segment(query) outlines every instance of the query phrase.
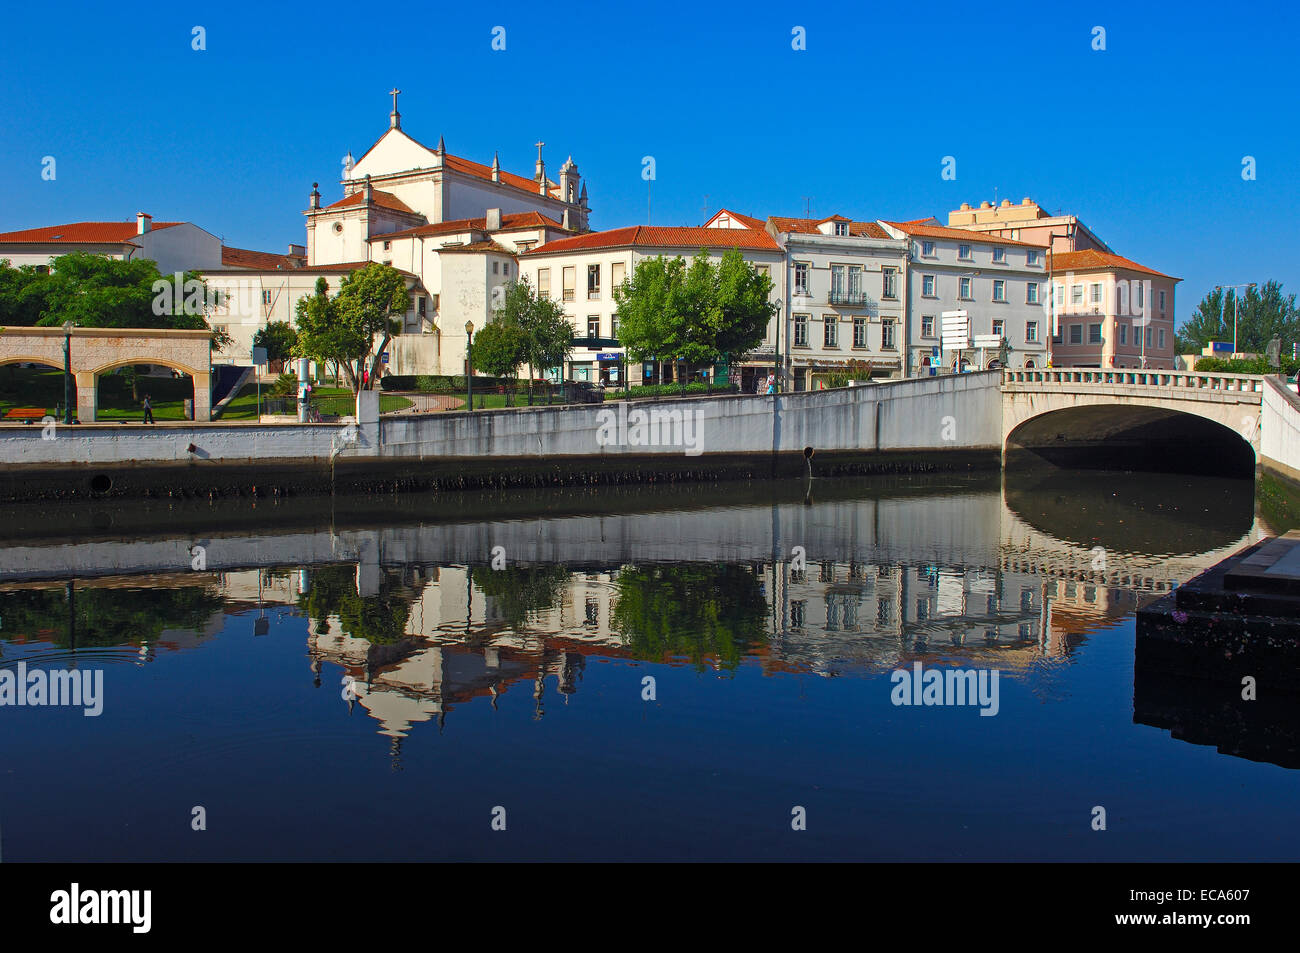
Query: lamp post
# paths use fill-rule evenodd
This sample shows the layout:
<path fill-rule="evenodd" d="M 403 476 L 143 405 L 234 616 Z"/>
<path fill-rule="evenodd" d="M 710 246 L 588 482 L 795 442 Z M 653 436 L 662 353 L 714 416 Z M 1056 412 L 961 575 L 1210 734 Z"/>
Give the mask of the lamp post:
<path fill-rule="evenodd" d="M 65 361 L 65 401 L 64 424 L 71 425 L 73 421 L 74 394 L 70 355 L 70 343 L 73 329 L 75 325 L 74 321 L 68 319 L 63 326 L 65 337 L 64 355 Z"/>
<path fill-rule="evenodd" d="M 472 321 L 466 321 L 465 328 L 467 335 L 467 409 L 473 411 L 472 394 L 472 382 L 473 374 L 472 351 L 472 337 L 474 329 L 474 325 Z"/>

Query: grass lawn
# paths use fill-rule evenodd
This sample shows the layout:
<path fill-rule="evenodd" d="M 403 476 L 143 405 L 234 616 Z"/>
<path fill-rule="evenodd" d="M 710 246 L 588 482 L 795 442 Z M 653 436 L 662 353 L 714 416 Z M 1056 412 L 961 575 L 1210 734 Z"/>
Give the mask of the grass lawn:
<path fill-rule="evenodd" d="M 313 390 L 313 402 L 322 414 L 336 414 L 340 416 L 351 416 L 355 414 L 355 398 L 349 388 L 317 386 Z M 257 418 L 258 396 L 257 384 L 245 384 L 238 394 L 227 406 L 220 419 L 225 420 L 253 420 Z M 386 413 L 409 408 L 412 401 L 398 396 L 380 394 L 380 413 Z M 260 392 L 264 410 L 266 400 L 270 395 L 270 386 L 265 381 Z"/>
<path fill-rule="evenodd" d="M 0 366 L 0 417 L 15 407 L 44 407 L 52 416 L 64 401 L 64 376 L 61 370 L 41 367 L 21 368 L 16 365 Z M 97 398 L 98 409 L 97 420 L 143 419 L 143 412 L 140 401 L 135 400 L 126 377 L 118 372 L 99 376 Z M 190 379 L 140 377 L 139 393 L 150 394 L 155 420 L 185 420 L 183 401 L 192 397 L 193 391 Z"/>

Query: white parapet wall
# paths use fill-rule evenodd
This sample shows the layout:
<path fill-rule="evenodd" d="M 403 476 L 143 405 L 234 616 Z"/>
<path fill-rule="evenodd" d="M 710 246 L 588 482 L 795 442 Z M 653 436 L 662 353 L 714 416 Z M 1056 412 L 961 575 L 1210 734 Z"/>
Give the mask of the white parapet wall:
<path fill-rule="evenodd" d="M 1273 470 L 1295 481 L 1300 482 L 1300 395 L 1290 390 L 1280 378 L 1271 377 L 1266 380 L 1266 386 L 1263 394 L 1260 421 L 1260 463 L 1264 468 Z"/>

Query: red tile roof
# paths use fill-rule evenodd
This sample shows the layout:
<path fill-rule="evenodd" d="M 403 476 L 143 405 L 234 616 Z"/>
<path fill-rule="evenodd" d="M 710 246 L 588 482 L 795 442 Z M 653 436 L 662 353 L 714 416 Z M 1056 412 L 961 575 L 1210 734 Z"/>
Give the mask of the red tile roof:
<path fill-rule="evenodd" d="M 526 254 L 533 256 L 583 250 L 637 246 L 676 248 L 707 248 L 724 250 L 734 248 L 749 250 L 779 251 L 780 247 L 770 235 L 761 230 L 692 227 L 632 226 L 558 239 Z"/>
<path fill-rule="evenodd" d="M 1121 256 L 1092 249 L 1079 251 L 1056 253 L 1052 256 L 1052 268 L 1054 273 L 1066 271 L 1086 271 L 1124 269 L 1164 278 L 1172 277 L 1153 270 Z"/>
<path fill-rule="evenodd" d="M 222 246 L 222 265 L 226 267 L 262 270 L 296 270 L 306 264 L 306 256 L 282 254 L 255 251 L 227 246 Z"/>
<path fill-rule="evenodd" d="M 1046 245 L 1023 242 L 982 232 L 974 232 L 969 230 L 938 225 L 925 224 L 928 220 L 918 220 L 911 222 L 884 222 L 911 236 L 916 237 L 951 239 L 970 244 L 999 244 L 1046 249 Z"/>
<path fill-rule="evenodd" d="M 390 233 L 377 234 L 371 237 L 370 241 L 416 236 L 425 237 L 471 231 L 486 231 L 486 217 L 479 217 L 447 221 L 425 225 Z M 547 228 L 563 230 L 559 222 L 539 212 L 531 211 L 523 213 L 510 213 L 502 215 L 502 231 L 536 228 Z"/>
<path fill-rule="evenodd" d="M 81 222 L 0 233 L 0 243 L 71 243 L 116 244 L 128 243 L 137 236 L 138 230 L 136 221 L 124 222 Z M 155 231 L 183 223 L 175 222 L 154 222 L 151 227 Z"/>
<path fill-rule="evenodd" d="M 382 190 L 372 189 L 372 197 L 373 203 L 381 207 L 413 214 L 418 214 L 394 195 Z M 328 209 L 334 209 L 361 205 L 364 200 L 364 190 L 360 189 L 327 206 Z"/>
<path fill-rule="evenodd" d="M 721 215 L 725 214 L 748 228 L 756 230 L 763 230 L 765 226 L 765 221 L 754 217 L 735 212 L 726 208 L 720 208 L 708 221 L 712 221 Z"/>
<path fill-rule="evenodd" d="M 448 153 L 445 157 L 445 167 L 449 169 L 491 181 L 491 167 Z M 528 178 L 501 170 L 500 175 L 501 182 L 535 195 L 539 194 L 539 185 L 535 179 Z M 548 179 L 548 195 L 552 186 Z"/>
<path fill-rule="evenodd" d="M 514 253 L 497 242 L 490 240 L 485 240 L 468 243 L 444 246 L 440 249 L 440 253 L 470 253 L 491 252 L 514 257 Z"/>
<path fill-rule="evenodd" d="M 771 221 L 780 233 L 821 234 L 817 226 L 829 221 L 849 222 L 849 231 L 851 236 L 885 239 L 892 237 L 875 222 L 856 222 L 839 215 L 817 220 L 801 218 L 778 217 L 774 216 Z"/>

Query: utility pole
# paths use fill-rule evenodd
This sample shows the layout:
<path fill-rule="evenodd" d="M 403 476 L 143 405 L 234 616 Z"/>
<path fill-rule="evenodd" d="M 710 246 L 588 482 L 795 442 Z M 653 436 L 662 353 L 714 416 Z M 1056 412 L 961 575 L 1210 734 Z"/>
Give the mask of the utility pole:
<path fill-rule="evenodd" d="M 1232 352 L 1234 359 L 1238 351 L 1238 323 L 1239 299 L 1235 292 L 1237 288 L 1245 289 L 1247 294 L 1251 288 L 1256 287 L 1256 282 L 1216 286 L 1216 290 L 1225 292 L 1231 289 L 1234 293 L 1233 298 L 1234 309 L 1233 318 L 1233 348 Z M 1226 292 L 1221 300 L 1221 323 L 1224 323 L 1224 313 L 1226 302 Z"/>

